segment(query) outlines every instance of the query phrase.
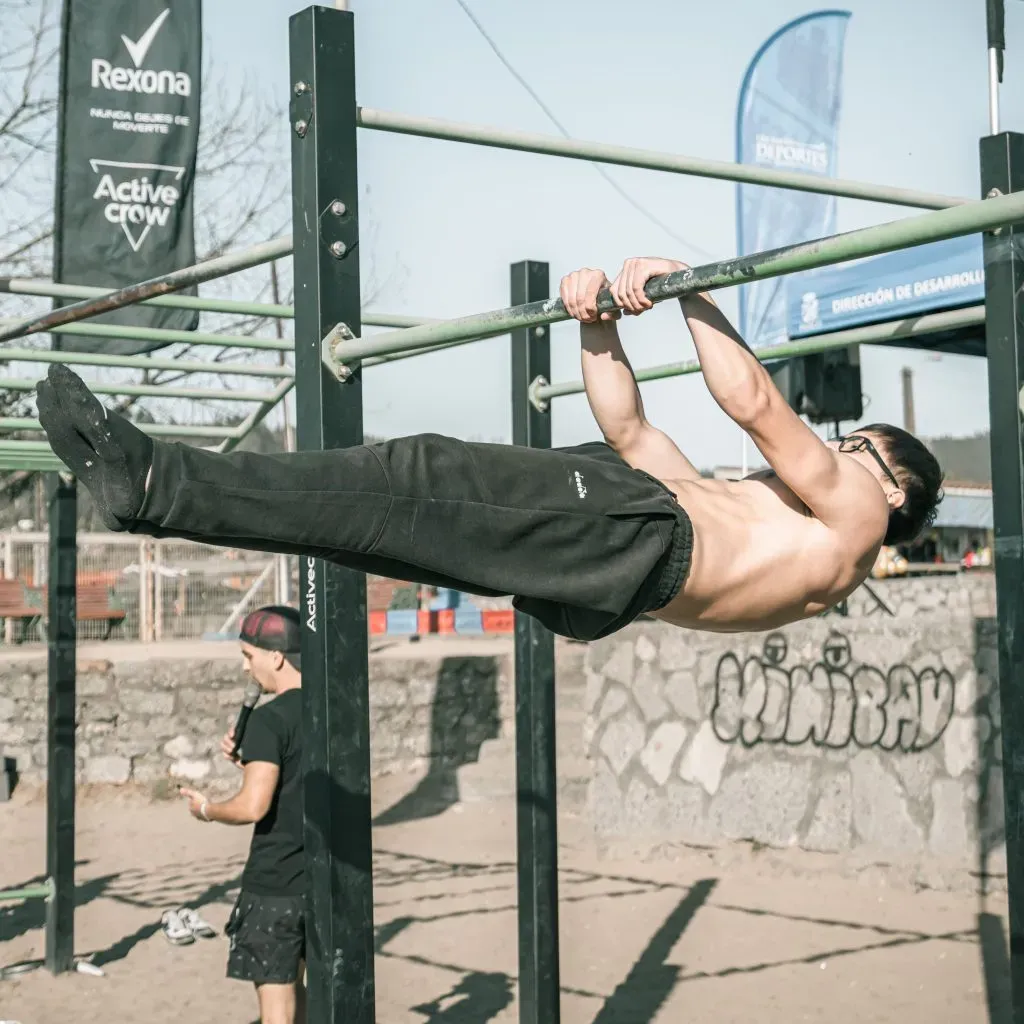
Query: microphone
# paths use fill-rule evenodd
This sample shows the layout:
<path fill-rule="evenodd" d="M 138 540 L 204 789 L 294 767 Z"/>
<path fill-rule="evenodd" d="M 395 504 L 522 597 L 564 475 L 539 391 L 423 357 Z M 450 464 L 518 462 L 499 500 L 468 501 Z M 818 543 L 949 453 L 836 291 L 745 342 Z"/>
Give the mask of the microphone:
<path fill-rule="evenodd" d="M 237 757 L 250 714 L 258 702 L 262 692 L 261 686 L 256 681 L 250 681 L 247 685 L 243 697 L 242 704 L 237 717 L 234 729 L 234 746 L 232 752 L 233 757 Z"/>

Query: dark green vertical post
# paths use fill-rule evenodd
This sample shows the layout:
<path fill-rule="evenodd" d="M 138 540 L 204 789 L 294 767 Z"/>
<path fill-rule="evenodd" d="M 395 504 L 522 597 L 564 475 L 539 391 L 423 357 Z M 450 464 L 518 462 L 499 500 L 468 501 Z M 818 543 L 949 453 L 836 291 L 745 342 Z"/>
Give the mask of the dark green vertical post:
<path fill-rule="evenodd" d="M 299 605 L 304 623 L 303 642 L 305 842 L 310 901 L 308 937 L 309 1021 L 313 1024 L 371 1024 L 374 1020 L 373 912 L 370 799 L 368 643 L 365 576 L 315 559 L 301 559 Z M 297 448 L 301 451 L 341 448 L 363 443 L 361 376 L 359 370 L 342 384 L 321 363 L 321 338 L 342 322 L 357 336 L 360 332 L 360 303 L 354 30 L 352 13 L 324 7 L 310 7 L 290 19 L 290 66 L 293 205 Z"/>
<path fill-rule="evenodd" d="M 560 1018 L 555 665 L 553 634 L 527 615 L 515 614 L 515 657 L 519 970 L 519 1017 L 522 1024 L 557 1024 Z M 546 325 L 511 332 L 512 371 L 512 431 L 514 444 L 550 449 L 552 440 L 550 412 L 538 410 L 530 401 L 530 385 L 539 377 L 550 380 L 550 329 Z M 549 269 L 547 263 L 524 261 L 511 266 L 511 305 L 516 305 L 549 298 Z"/>
<path fill-rule="evenodd" d="M 984 252 L 986 283 L 986 333 L 990 405 L 993 495 L 1001 715 L 1013 1024 L 1024 1024 L 1024 685 L 1024 455 L 1021 403 L 1024 398 L 1024 326 L 1020 296 L 1024 283 L 1024 224 L 984 234 Z M 982 196 L 1015 192 L 1024 188 L 1024 134 L 1005 133 L 980 140 Z"/>
<path fill-rule="evenodd" d="M 77 498 L 75 481 L 55 473 L 48 483 L 49 560 L 47 597 L 48 649 L 47 784 L 47 873 L 54 891 L 46 906 L 45 964 L 53 974 L 73 970 L 74 932 L 76 661 Z"/>

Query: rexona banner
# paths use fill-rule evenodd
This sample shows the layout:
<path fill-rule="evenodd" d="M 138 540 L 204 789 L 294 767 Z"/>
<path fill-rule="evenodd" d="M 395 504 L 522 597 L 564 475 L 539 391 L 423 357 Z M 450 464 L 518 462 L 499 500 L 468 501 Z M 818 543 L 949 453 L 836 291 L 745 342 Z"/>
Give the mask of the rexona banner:
<path fill-rule="evenodd" d="M 60 90 L 61 107 L 57 165 L 54 279 L 64 283 L 119 287 L 195 263 L 193 195 L 200 108 L 201 38 L 201 0 L 66 0 Z M 199 315 L 192 311 L 137 305 L 96 318 L 94 322 L 195 330 Z M 54 335 L 54 346 L 65 350 L 131 354 L 157 349 L 158 344 L 126 340 Z"/>
<path fill-rule="evenodd" d="M 967 236 L 898 251 L 858 262 L 788 276 L 786 283 L 789 338 L 796 338 L 868 324 L 887 321 L 984 302 L 983 244 L 981 236 Z"/>

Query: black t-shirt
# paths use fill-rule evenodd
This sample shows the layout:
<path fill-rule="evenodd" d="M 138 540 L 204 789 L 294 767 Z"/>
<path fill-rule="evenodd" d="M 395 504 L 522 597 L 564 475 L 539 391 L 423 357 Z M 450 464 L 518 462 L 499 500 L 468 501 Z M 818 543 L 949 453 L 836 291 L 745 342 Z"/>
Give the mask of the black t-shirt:
<path fill-rule="evenodd" d="M 303 819 L 301 753 L 302 698 L 300 688 L 286 691 L 251 713 L 241 745 L 242 764 L 256 761 L 273 763 L 280 767 L 280 776 L 271 806 L 264 818 L 255 825 L 249 857 L 242 875 L 242 889 L 259 895 L 272 896 L 298 895 L 305 891 L 303 844 Z"/>

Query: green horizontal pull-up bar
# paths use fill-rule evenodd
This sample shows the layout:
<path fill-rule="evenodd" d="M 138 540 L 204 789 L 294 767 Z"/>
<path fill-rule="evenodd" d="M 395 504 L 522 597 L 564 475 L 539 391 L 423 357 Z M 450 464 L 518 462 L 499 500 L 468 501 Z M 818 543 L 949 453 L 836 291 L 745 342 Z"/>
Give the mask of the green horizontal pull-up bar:
<path fill-rule="evenodd" d="M 256 376 L 282 378 L 293 378 L 293 372 L 289 367 L 276 365 L 184 360 L 167 357 L 139 356 L 115 356 L 96 353 L 56 352 L 46 349 L 30 349 L 0 348 L 0 362 L 27 362 L 126 368 L 152 371 L 156 370 L 175 371 L 182 373 L 208 373 L 218 375 Z"/>
<path fill-rule="evenodd" d="M 65 469 L 63 462 L 50 450 L 43 452 L 23 451 L 12 449 L 0 449 L 0 471 L 58 472 Z"/>
<path fill-rule="evenodd" d="M 290 305 L 257 303 L 238 300 L 209 298 L 199 296 L 161 295 L 141 300 L 139 304 L 245 316 L 290 319 L 294 318 L 294 307 Z M 90 286 L 63 284 L 40 279 L 18 278 L 0 278 L 0 293 L 18 294 L 55 298 L 90 299 L 111 295 L 111 289 Z M 427 318 L 367 311 L 362 316 L 363 325 L 395 328 L 416 326 L 431 321 Z"/>
<path fill-rule="evenodd" d="M 293 248 L 291 236 L 252 246 L 236 253 L 231 253 L 93 298 L 84 300 L 23 321 L 16 325 L 0 328 L 0 341 L 10 340 L 31 334 L 50 330 L 54 327 L 82 320 L 154 297 L 171 293 L 278 259 L 291 253 Z"/>
<path fill-rule="evenodd" d="M 362 107 L 357 112 L 358 125 L 366 129 L 466 143 L 523 152 L 527 152 L 752 184 L 928 209 L 939 209 L 971 202 L 967 199 L 867 183 L 831 178 L 806 172 L 786 171 L 752 165 L 710 160 L 604 143 L 522 132 L 401 114 Z"/>
<path fill-rule="evenodd" d="M 52 879 L 48 879 L 40 884 L 24 886 L 19 888 L 0 890 L 0 902 L 13 901 L 42 898 L 47 899 L 53 898 L 54 890 Z"/>
<path fill-rule="evenodd" d="M 756 350 L 754 354 L 762 361 L 768 361 L 818 353 L 859 344 L 875 344 L 922 336 L 943 331 L 985 324 L 985 306 L 979 305 L 908 318 L 900 321 L 881 323 L 832 332 Z M 585 392 L 584 382 L 580 380 L 550 383 L 539 378 L 531 384 L 530 397 L 532 404 L 541 411 L 545 411 L 550 399 Z M 700 364 L 696 359 L 653 366 L 636 371 L 635 378 L 640 383 L 700 372 Z"/>
<path fill-rule="evenodd" d="M 76 323 L 52 327 L 49 333 L 93 337 L 105 337 L 152 342 L 163 345 L 175 343 L 255 350 L 293 351 L 293 342 L 282 339 L 220 334 L 206 332 L 118 325 L 105 325 L 86 323 Z M 14 318 L 0 318 L 0 326 L 21 324 L 23 320 Z M 0 348 L 0 358 L 4 358 L 4 350 Z"/>
<path fill-rule="evenodd" d="M 261 402 L 274 399 L 274 392 L 258 391 L 237 391 L 225 388 L 221 389 L 180 387 L 172 385 L 108 384 L 93 381 L 88 384 L 90 390 L 96 394 L 205 400 L 251 402 Z M 0 390 L 35 392 L 38 382 L 23 378 L 14 378 L 0 377 Z"/>
<path fill-rule="evenodd" d="M 42 455 L 10 455 L 0 452 L 0 471 L 57 472 L 65 471 L 66 468 L 60 459 L 54 454 L 48 456 Z"/>
<path fill-rule="evenodd" d="M 21 439 L 8 439 L 0 436 L 0 452 L 9 452 L 13 451 L 39 453 L 52 453 L 52 449 L 48 441 L 37 441 Z"/>
<path fill-rule="evenodd" d="M 135 423 L 138 428 L 149 435 L 160 437 L 227 438 L 232 437 L 238 431 L 238 427 L 188 425 Z M 38 431 L 42 429 L 38 419 L 17 417 L 0 417 L 0 430 L 18 431 L 23 430 Z"/>
<path fill-rule="evenodd" d="M 266 417 L 289 392 L 294 385 L 294 379 L 287 379 L 280 382 L 275 388 L 238 426 L 233 434 L 222 442 L 217 448 L 217 452 L 229 452 L 238 446 Z"/>
<path fill-rule="evenodd" d="M 971 234 L 1024 220 L 1024 192 L 992 198 L 820 239 L 687 269 L 651 279 L 644 290 L 653 302 L 812 269 L 936 241 Z M 363 338 L 346 339 L 331 331 L 323 340 L 323 360 L 332 371 L 344 378 L 346 369 L 366 357 L 475 339 L 486 335 L 569 320 L 561 299 L 554 298 L 410 329 Z M 614 311 L 617 307 L 607 288 L 599 295 L 598 306 L 601 311 Z"/>
<path fill-rule="evenodd" d="M 294 316 L 293 306 L 277 304 L 267 304 L 237 300 L 210 298 L 200 296 L 162 295 L 143 300 L 141 304 L 171 308 L 185 309 L 205 312 L 288 319 Z M 19 278 L 0 278 L 0 293 L 5 293 L 64 299 L 89 299 L 110 295 L 114 289 L 93 286 L 64 284 L 41 279 Z"/>

